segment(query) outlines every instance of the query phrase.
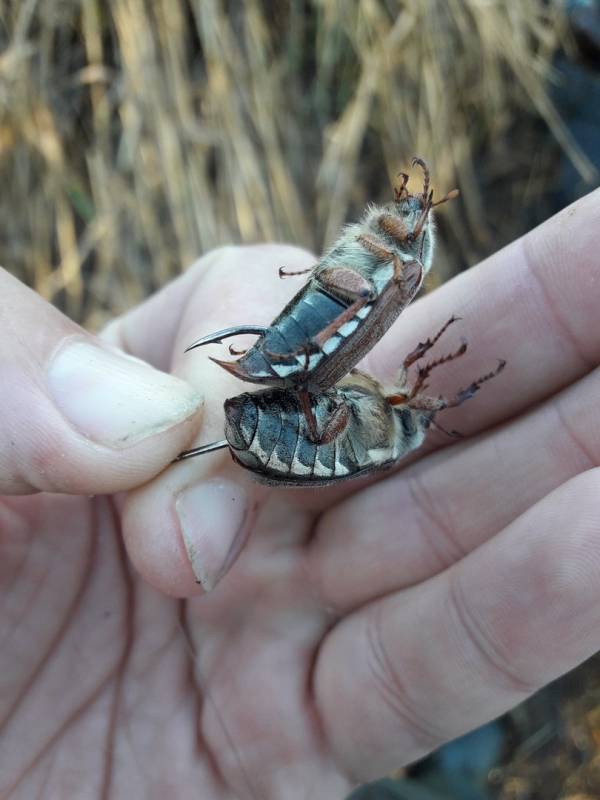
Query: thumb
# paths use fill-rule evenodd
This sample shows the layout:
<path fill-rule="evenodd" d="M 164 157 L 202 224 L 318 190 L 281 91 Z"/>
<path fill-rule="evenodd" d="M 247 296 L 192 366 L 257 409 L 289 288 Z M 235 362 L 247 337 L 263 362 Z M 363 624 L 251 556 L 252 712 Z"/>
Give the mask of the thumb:
<path fill-rule="evenodd" d="M 159 472 L 192 438 L 196 427 L 195 415 L 201 402 L 199 395 L 184 381 L 156 370 L 89 335 L 5 271 L 0 269 L 0 382 L 0 494 L 20 494 L 38 490 L 88 494 L 120 491 L 142 484 Z"/>

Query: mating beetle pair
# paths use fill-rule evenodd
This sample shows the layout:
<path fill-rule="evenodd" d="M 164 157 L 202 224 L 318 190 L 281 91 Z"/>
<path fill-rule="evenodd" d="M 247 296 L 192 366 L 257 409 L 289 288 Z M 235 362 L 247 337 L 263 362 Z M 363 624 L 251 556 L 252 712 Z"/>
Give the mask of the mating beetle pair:
<path fill-rule="evenodd" d="M 346 227 L 337 241 L 310 272 L 310 279 L 268 327 L 236 326 L 199 339 L 188 350 L 240 334 L 255 333 L 260 338 L 247 352 L 229 351 L 242 357 L 232 362 L 211 359 L 242 380 L 275 388 L 233 398 L 225 402 L 226 440 L 181 453 L 179 460 L 229 446 L 234 460 L 252 471 L 258 480 L 281 485 L 321 485 L 389 466 L 421 443 L 437 411 L 463 402 L 504 366 L 477 381 L 451 401 L 426 397 L 421 393 L 425 379 L 433 367 L 462 355 L 466 347 L 421 369 L 412 390 L 404 384 L 387 395 L 379 383 L 353 369 L 414 298 L 432 264 L 434 241 L 431 209 L 457 195 L 455 191 L 434 203 L 428 166 L 417 157 L 412 162 L 423 170 L 423 189 L 417 194 L 408 193 L 408 175 L 401 173 L 401 186 L 395 190 L 394 201 L 386 206 L 369 208 L 360 222 Z M 451 319 L 436 336 L 420 346 L 404 360 L 404 370 L 420 359 L 455 318 Z M 280 277 L 302 273 L 289 273 L 281 269 Z"/>
<path fill-rule="evenodd" d="M 437 424 L 434 419 L 438 411 L 460 405 L 474 395 L 483 383 L 497 375 L 506 365 L 502 360 L 495 370 L 479 378 L 452 399 L 424 395 L 425 383 L 433 368 L 458 358 L 466 352 L 466 343 L 462 343 L 456 352 L 431 362 L 419 369 L 417 378 L 412 386 L 407 382 L 408 368 L 423 357 L 456 318 L 452 317 L 436 336 L 419 346 L 405 358 L 398 384 L 390 393 L 375 379 L 355 369 L 333 387 L 317 395 L 310 395 L 310 407 L 316 421 L 332 431 L 326 440 L 314 441 L 296 393 L 278 388 L 243 394 L 224 402 L 226 439 L 181 453 L 177 461 L 227 447 L 235 461 L 252 472 L 257 479 L 270 485 L 309 486 L 325 485 L 391 467 L 404 456 L 421 445 L 430 426 Z M 335 420 L 336 430 L 331 429 L 331 420 Z"/>

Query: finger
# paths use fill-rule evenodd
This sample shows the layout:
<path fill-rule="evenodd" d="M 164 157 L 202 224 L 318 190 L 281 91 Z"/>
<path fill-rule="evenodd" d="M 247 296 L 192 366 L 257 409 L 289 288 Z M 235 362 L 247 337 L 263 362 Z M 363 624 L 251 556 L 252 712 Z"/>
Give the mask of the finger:
<path fill-rule="evenodd" d="M 3 382 L 0 423 L 0 492 L 8 495 L 39 490 L 89 494 L 120 491 L 147 481 L 161 469 L 194 434 L 200 395 L 181 380 L 161 373 L 92 337 L 4 271 L 0 271 L 0 293 L 3 299 L 2 335 L 0 343 L 0 374 Z"/>
<path fill-rule="evenodd" d="M 448 412 L 443 423 L 464 433 L 479 431 L 536 403 L 582 376 L 600 362 L 600 330 L 597 324 L 597 309 L 600 302 L 600 283 L 598 279 L 597 254 L 600 248 L 600 190 L 596 190 L 481 264 L 461 274 L 407 309 L 393 329 L 367 359 L 366 370 L 390 380 L 406 354 L 420 341 L 424 341 L 453 314 L 462 318 L 436 346 L 435 353 L 453 349 L 453 336 L 464 335 L 470 343 L 469 355 L 433 372 L 430 393 L 450 395 L 496 365 L 498 359 L 506 359 L 508 364 L 502 375 L 482 389 L 476 400 Z"/>
<path fill-rule="evenodd" d="M 227 449 L 217 453 L 180 462 L 129 497 L 124 510 L 123 527 L 126 544 L 131 558 L 144 577 L 163 592 L 178 596 L 185 596 L 212 589 L 231 567 L 244 544 L 267 490 L 252 480 L 249 474 L 233 463 Z M 262 247 L 227 248 L 219 252 L 211 269 L 201 275 L 187 303 L 174 344 L 173 371 L 194 386 L 209 388 L 202 426 L 194 445 L 224 439 L 223 401 L 253 387 L 242 384 L 207 358 L 211 348 L 184 354 L 185 346 L 204 334 L 237 323 L 260 324 L 269 321 L 299 287 L 291 281 L 278 281 L 277 267 L 284 264 L 291 269 L 300 269 L 314 263 L 312 255 L 295 248 L 271 245 Z M 265 286 L 271 286 L 273 291 L 265 292 Z"/>
<path fill-rule="evenodd" d="M 580 475 L 542 500 L 498 535 L 448 570 L 425 583 L 377 601 L 342 621 L 325 639 L 315 667 L 314 690 L 325 731 L 339 761 L 360 779 L 383 774 L 393 766 L 414 760 L 443 743 L 511 708 L 530 694 L 592 655 L 600 645 L 600 470 L 594 469 Z"/>
<path fill-rule="evenodd" d="M 349 497 L 322 516 L 307 552 L 307 570 L 320 590 L 323 602 L 343 613 L 378 596 L 424 580 L 448 567 L 498 532 L 544 496 L 578 474 L 600 464 L 600 421 L 595 400 L 600 394 L 600 370 L 596 370 L 523 417 L 479 437 L 437 452 Z"/>

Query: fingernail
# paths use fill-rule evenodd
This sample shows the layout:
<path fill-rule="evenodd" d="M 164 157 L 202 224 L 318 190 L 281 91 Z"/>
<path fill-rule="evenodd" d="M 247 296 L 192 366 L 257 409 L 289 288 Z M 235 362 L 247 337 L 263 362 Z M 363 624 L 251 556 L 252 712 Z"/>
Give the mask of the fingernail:
<path fill-rule="evenodd" d="M 73 426 L 84 435 L 98 443 L 113 447 L 122 448 L 165 430 L 192 415 L 200 404 L 201 399 L 198 393 L 184 381 L 156 370 L 144 362 L 110 347 L 102 347 L 83 340 L 71 340 L 66 342 L 54 356 L 49 366 L 48 385 L 57 406 Z"/>
<path fill-rule="evenodd" d="M 185 545 L 192 568 L 197 580 L 207 592 L 212 590 L 229 569 L 237 557 L 243 545 L 246 531 L 244 525 L 248 504 L 248 499 L 245 491 L 235 483 L 221 479 L 204 482 L 187 488 L 180 493 L 175 504 Z"/>

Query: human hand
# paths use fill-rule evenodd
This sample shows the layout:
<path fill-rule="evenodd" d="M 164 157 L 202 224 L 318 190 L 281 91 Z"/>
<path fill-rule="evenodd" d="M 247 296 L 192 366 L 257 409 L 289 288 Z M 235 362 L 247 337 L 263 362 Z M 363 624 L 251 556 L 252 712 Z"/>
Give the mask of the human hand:
<path fill-rule="evenodd" d="M 183 385 L 145 371 L 135 376 L 100 359 L 83 389 L 96 404 L 81 402 L 79 370 L 59 369 L 62 381 L 48 389 L 47 364 L 63 336 L 81 335 L 75 327 L 6 275 L 2 278 L 6 325 L 13 335 L 3 360 L 2 484 L 6 493 L 36 489 L 84 494 L 117 492 L 150 481 L 129 494 L 90 498 L 52 494 L 2 498 L 1 517 L 0 796 L 78 796 L 245 798 L 342 798 L 356 781 L 381 775 L 502 712 L 593 653 L 600 645 L 599 373 L 600 339 L 596 318 L 600 292 L 596 254 L 600 245 L 600 193 L 596 191 L 533 233 L 414 304 L 370 355 L 365 370 L 391 379 L 405 354 L 455 313 L 471 347 L 468 356 L 436 372 L 433 389 L 450 394 L 506 357 L 507 369 L 472 400 L 439 420 L 469 437 L 452 444 L 434 433 L 418 459 L 377 480 L 315 490 L 270 490 L 255 483 L 223 452 L 170 467 L 150 480 L 182 448 L 223 437 L 222 400 L 247 389 L 199 353 L 183 354 L 186 345 L 203 334 L 239 322 L 260 324 L 274 315 L 299 284 L 277 279 L 277 267 L 301 268 L 312 263 L 308 253 L 278 246 L 221 250 L 209 255 L 164 291 L 107 328 L 106 338 L 160 369 L 172 371 L 205 394 L 202 427 L 194 440 L 196 398 Z M 129 390 L 103 391 L 95 379 L 127 379 Z M 131 571 L 121 546 L 122 534 L 132 560 L 146 580 Z M 140 408 L 139 418 L 122 409 L 127 398 Z"/>

